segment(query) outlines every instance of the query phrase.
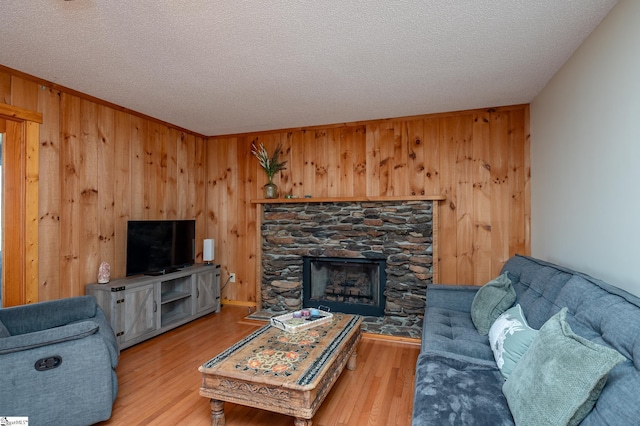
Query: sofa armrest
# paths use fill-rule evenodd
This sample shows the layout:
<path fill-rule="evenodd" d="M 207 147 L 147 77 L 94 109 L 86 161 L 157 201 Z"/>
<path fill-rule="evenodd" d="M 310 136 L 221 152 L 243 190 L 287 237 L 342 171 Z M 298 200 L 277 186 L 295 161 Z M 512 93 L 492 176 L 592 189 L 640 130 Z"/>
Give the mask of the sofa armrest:
<path fill-rule="evenodd" d="M 11 335 L 18 335 L 30 333 L 62 326 L 73 322 L 93 318 L 96 313 L 97 303 L 95 297 L 91 296 L 79 296 L 69 298 L 59 299 L 31 304 L 0 309 L 0 319 Z"/>
<path fill-rule="evenodd" d="M 79 323 L 71 324 L 66 326 L 30 333 L 0 338 L 0 355 L 32 349 L 72 340 L 78 340 L 94 334 L 99 330 L 99 325 L 92 321 L 86 321 Z"/>
<path fill-rule="evenodd" d="M 441 308 L 464 312 L 470 312 L 472 303 L 477 291 L 480 287 L 476 286 L 462 285 L 428 284 L 427 288 L 426 305 L 427 309 L 432 307 L 437 308 Z"/>

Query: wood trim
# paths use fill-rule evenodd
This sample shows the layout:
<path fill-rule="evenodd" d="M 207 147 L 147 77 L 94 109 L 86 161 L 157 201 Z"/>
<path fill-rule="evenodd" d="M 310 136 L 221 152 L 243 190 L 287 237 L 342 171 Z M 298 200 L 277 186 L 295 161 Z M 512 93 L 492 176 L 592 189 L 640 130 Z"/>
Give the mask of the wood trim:
<path fill-rule="evenodd" d="M 221 303 L 222 305 L 226 305 L 243 306 L 256 308 L 256 304 L 255 302 L 245 301 L 241 301 L 225 299 L 222 299 Z"/>
<path fill-rule="evenodd" d="M 256 305 L 258 309 L 262 309 L 262 278 L 263 274 L 262 259 L 262 234 L 263 212 L 263 205 L 259 204 L 257 209 L 256 220 L 256 268 L 255 293 Z"/>
<path fill-rule="evenodd" d="M 289 198 L 267 199 L 255 199 L 251 200 L 251 204 L 280 204 L 303 203 L 326 203 L 349 202 L 365 202 L 369 201 L 373 202 L 396 201 L 442 201 L 446 199 L 446 196 L 442 195 L 433 195 L 429 196 L 389 196 L 355 197 L 325 197 L 303 198 Z"/>
<path fill-rule="evenodd" d="M 2 226 L 3 230 L 2 237 L 2 306 L 6 307 L 24 304 L 25 297 L 24 272 L 22 264 L 24 241 L 21 223 L 24 216 L 24 203 L 21 196 L 23 191 L 21 178 L 24 174 L 22 164 L 21 148 L 24 132 L 23 122 L 14 120 L 7 120 L 6 117 L 0 116 L 0 121 L 4 121 L 4 135 L 2 147 L 3 166 L 2 215 Z"/>
<path fill-rule="evenodd" d="M 228 138 L 253 137 L 278 133 L 287 133 L 303 131 L 308 132 L 318 130 L 323 130 L 348 127 L 353 127 L 391 123 L 401 121 L 409 121 L 431 119 L 463 115 L 469 115 L 479 111 L 492 113 L 497 112 L 501 112 L 528 107 L 528 104 L 515 104 L 495 107 L 443 112 L 399 117 L 374 119 L 350 122 L 336 123 L 301 127 L 277 129 L 231 134 L 222 134 L 208 136 L 212 139 L 219 138 Z"/>
<path fill-rule="evenodd" d="M 530 180 L 531 176 L 530 147 L 531 143 L 530 130 L 530 109 L 529 105 L 526 105 L 524 115 L 524 152 L 526 153 L 524 159 L 524 210 L 524 224 L 525 228 L 523 237 L 525 242 L 524 248 L 525 246 L 524 254 L 530 256 L 531 254 L 531 184 Z"/>
<path fill-rule="evenodd" d="M 0 103 L 0 116 L 4 116 L 4 118 L 22 121 L 28 121 L 40 124 L 44 123 L 43 122 L 43 117 L 41 113 L 20 108 L 12 106 L 2 103 Z"/>
<path fill-rule="evenodd" d="M 26 179 L 25 186 L 25 217 L 22 224 L 24 228 L 24 255 L 26 295 L 25 303 L 34 303 L 39 301 L 39 213 L 39 130 L 40 126 L 37 122 L 29 121 L 25 121 L 26 130 L 25 139 L 25 151 L 26 155 L 25 174 Z"/>
<path fill-rule="evenodd" d="M 39 302 L 39 266 L 38 259 L 39 217 L 38 213 L 39 149 L 39 133 L 42 114 L 0 103 L 0 118 L 7 120 L 6 132 L 7 140 L 3 147 L 5 162 L 3 169 L 4 178 L 3 203 L 3 247 L 2 290 L 3 294 L 2 303 L 4 307 Z M 12 242 L 8 250 L 7 241 Z M 14 125 L 8 125 L 10 121 Z"/>
<path fill-rule="evenodd" d="M 369 333 L 365 331 L 363 334 L 362 338 L 367 340 L 371 340 L 382 341 L 400 345 L 421 346 L 421 339 L 405 337 L 397 336 L 393 336 L 374 333 Z"/>

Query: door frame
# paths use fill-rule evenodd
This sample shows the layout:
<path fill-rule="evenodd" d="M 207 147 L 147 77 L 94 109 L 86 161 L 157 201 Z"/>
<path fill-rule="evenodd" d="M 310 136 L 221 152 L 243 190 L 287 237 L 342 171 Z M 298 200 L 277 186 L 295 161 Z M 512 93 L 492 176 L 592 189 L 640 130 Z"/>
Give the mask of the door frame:
<path fill-rule="evenodd" d="M 5 135 L 2 146 L 3 153 L 2 230 L 2 306 L 6 307 L 38 302 L 38 228 L 39 132 L 43 119 L 40 113 L 0 103 L 0 117 L 6 124 L 4 131 Z"/>

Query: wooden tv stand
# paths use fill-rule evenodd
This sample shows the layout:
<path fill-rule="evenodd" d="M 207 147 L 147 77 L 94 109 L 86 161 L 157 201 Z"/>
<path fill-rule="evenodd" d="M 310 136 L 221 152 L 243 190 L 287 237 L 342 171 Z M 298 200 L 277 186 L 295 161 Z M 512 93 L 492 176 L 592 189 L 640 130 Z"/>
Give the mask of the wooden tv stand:
<path fill-rule="evenodd" d="M 208 265 L 198 264 L 178 271 L 156 276 L 139 275 L 111 281 L 106 284 L 88 284 L 85 288 L 85 294 L 95 296 L 115 332 L 120 349 L 126 348 L 177 327 L 204 315 L 220 311 L 220 265 Z"/>

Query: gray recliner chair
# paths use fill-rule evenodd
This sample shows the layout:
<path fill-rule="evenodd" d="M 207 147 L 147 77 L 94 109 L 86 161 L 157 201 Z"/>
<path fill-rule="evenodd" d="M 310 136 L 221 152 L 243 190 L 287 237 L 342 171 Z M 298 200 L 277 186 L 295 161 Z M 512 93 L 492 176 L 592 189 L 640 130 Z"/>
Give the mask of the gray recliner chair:
<path fill-rule="evenodd" d="M 28 417 L 31 425 L 59 424 L 70 425 L 87 425 L 109 419 L 117 391 L 117 378 L 115 370 L 118 362 L 119 351 L 115 336 L 103 312 L 93 296 L 82 296 L 0 309 L 0 415 Z"/>

